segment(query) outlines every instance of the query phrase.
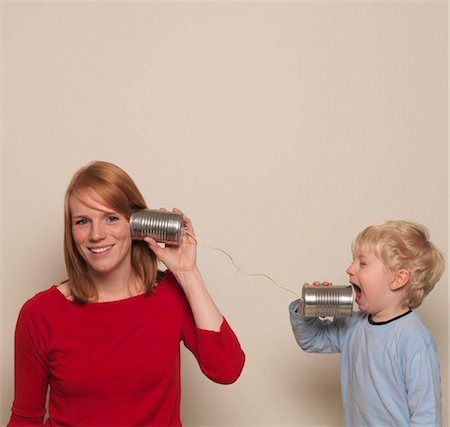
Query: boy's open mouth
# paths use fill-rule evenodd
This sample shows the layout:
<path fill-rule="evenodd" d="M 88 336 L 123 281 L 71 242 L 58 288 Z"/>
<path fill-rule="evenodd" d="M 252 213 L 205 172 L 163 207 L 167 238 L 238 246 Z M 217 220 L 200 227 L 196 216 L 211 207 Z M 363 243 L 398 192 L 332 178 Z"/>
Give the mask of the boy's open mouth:
<path fill-rule="evenodd" d="M 361 292 L 361 288 L 357 285 L 353 283 L 351 283 L 352 286 L 354 290 L 355 294 L 355 300 L 357 303 L 359 299 L 362 291 Z"/>

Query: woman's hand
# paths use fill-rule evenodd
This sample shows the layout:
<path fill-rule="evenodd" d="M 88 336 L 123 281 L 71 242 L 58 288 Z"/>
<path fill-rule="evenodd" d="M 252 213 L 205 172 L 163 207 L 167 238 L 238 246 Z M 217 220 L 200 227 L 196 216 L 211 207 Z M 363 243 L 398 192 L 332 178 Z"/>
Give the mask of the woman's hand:
<path fill-rule="evenodd" d="M 196 249 L 197 243 L 191 220 L 183 214 L 183 231 L 178 245 L 166 245 L 162 248 L 152 237 L 145 237 L 144 239 L 160 261 L 171 271 L 176 275 L 185 272 L 191 272 L 197 269 L 196 260 L 197 262 Z M 173 212 L 176 213 L 183 213 L 178 209 L 174 207 Z M 165 209 L 159 209 L 162 211 L 168 211 Z"/>

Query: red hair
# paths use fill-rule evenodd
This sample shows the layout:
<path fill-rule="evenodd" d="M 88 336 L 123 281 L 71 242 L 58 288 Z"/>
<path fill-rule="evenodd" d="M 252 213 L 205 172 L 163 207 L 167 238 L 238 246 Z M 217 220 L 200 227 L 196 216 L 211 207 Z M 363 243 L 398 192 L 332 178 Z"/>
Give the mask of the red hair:
<path fill-rule="evenodd" d="M 125 217 L 129 220 L 133 210 L 147 207 L 144 199 L 134 182 L 128 174 L 116 165 L 102 161 L 95 161 L 80 169 L 74 174 L 65 193 L 64 208 L 64 253 L 69 285 L 75 302 L 83 304 L 97 297 L 96 288 L 88 272 L 86 264 L 77 249 L 72 236 L 72 222 L 70 210 L 70 196 L 75 195 L 83 201 L 83 196 L 87 194 Z M 158 274 L 156 257 L 144 241 L 133 240 L 132 244 L 131 261 L 133 271 L 144 286 L 146 296 L 151 293 L 156 283 Z"/>

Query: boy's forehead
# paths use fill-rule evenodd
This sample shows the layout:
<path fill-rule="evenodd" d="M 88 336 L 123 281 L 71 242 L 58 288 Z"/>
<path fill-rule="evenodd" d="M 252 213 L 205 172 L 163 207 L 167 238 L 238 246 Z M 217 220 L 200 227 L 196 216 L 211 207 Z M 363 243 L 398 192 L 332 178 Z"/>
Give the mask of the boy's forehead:
<path fill-rule="evenodd" d="M 374 245 L 370 242 L 363 240 L 358 239 L 354 241 L 353 241 L 351 246 L 352 252 L 357 253 L 368 252 L 372 252 L 374 249 Z"/>
<path fill-rule="evenodd" d="M 356 258 L 365 258 L 373 256 L 375 256 L 376 255 L 372 252 L 373 253 L 363 252 L 353 252 L 353 257 Z"/>
<path fill-rule="evenodd" d="M 365 245 L 353 245 L 352 248 L 352 253 L 353 257 L 359 257 L 357 258 L 365 257 L 369 257 L 373 256 L 378 257 L 378 253 L 375 247 L 371 246 L 373 245 L 363 244 Z"/>

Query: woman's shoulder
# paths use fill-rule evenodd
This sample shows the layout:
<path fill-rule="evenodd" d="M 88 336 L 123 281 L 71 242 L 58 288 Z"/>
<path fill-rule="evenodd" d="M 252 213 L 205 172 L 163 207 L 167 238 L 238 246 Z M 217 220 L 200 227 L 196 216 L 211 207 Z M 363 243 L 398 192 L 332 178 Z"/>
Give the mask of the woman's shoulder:
<path fill-rule="evenodd" d="M 38 304 L 47 303 L 53 300 L 57 297 L 58 292 L 62 293 L 58 290 L 60 285 L 56 285 L 54 284 L 47 289 L 38 292 L 32 297 L 27 300 L 24 305 L 34 305 Z"/>
<path fill-rule="evenodd" d="M 154 289 L 157 295 L 160 291 L 170 294 L 184 294 L 174 275 L 170 270 L 167 270 L 159 272 L 157 284 Z"/>
<path fill-rule="evenodd" d="M 73 301 L 74 299 L 68 281 L 64 282 L 63 282 L 58 285 L 56 285 L 49 289 L 55 288 L 68 300 Z"/>
<path fill-rule="evenodd" d="M 58 290 L 57 285 L 52 285 L 51 287 L 45 290 L 39 292 L 32 297 L 27 300 L 22 306 L 20 312 L 20 316 L 23 317 L 33 316 L 39 313 L 43 313 L 56 304 L 60 296 L 62 296 L 61 292 Z"/>

